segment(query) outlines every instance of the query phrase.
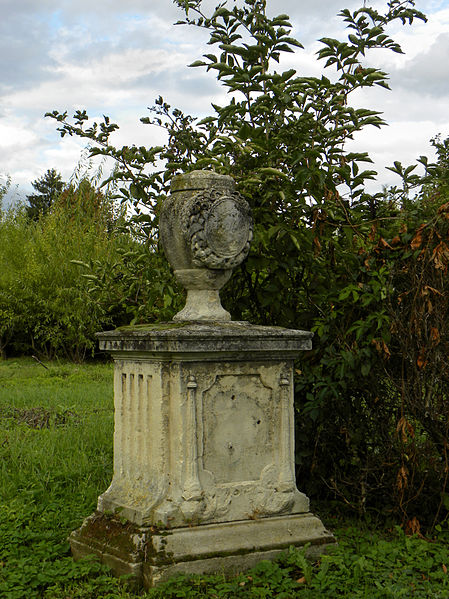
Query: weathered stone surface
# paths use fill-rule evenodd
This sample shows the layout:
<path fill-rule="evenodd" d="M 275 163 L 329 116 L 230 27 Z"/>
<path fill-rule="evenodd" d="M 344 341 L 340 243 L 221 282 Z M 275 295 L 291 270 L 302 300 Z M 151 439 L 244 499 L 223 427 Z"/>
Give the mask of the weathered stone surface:
<path fill-rule="evenodd" d="M 74 557 L 80 558 L 94 552 L 119 575 L 126 574 L 131 575 L 137 583 L 149 588 L 177 573 L 223 573 L 229 575 L 244 571 L 264 559 L 273 559 L 290 546 L 302 546 L 310 542 L 307 554 L 313 557 L 323 551 L 328 544 L 334 542 L 334 538 L 323 526 L 320 520 L 311 513 L 207 525 L 184 527 L 166 530 L 150 527 L 131 525 L 123 525 L 117 520 L 97 513 L 85 520 L 82 527 L 71 535 L 70 540 Z"/>
<path fill-rule="evenodd" d="M 294 469 L 293 363 L 302 351 L 311 349 L 312 333 L 232 321 L 220 304 L 219 289 L 228 281 L 232 269 L 246 257 L 252 235 L 252 222 L 248 204 L 235 192 L 232 178 L 198 170 L 172 179 L 172 194 L 165 203 L 160 218 L 160 233 L 165 250 L 178 278 L 188 291 L 185 308 L 169 323 L 131 327 L 98 334 L 101 349 L 111 353 L 115 361 L 114 382 L 115 414 L 114 449 L 114 472 L 110 487 L 98 498 L 98 511 L 69 537 L 75 558 L 94 552 L 118 574 L 131 574 L 137 583 L 149 587 L 178 572 L 239 572 L 265 558 L 271 559 L 288 546 L 310 544 L 310 554 L 335 541 L 318 518 L 309 512 L 309 499 L 296 488 Z"/>
<path fill-rule="evenodd" d="M 186 323 L 182 326 L 169 323 L 99 334 L 100 346 L 113 354 L 115 361 L 115 407 L 114 476 L 110 487 L 99 499 L 99 511 L 120 510 L 121 515 L 137 525 L 162 523 L 166 526 L 182 526 L 189 522 L 223 522 L 265 515 L 308 511 L 308 500 L 296 487 L 294 479 L 293 430 L 293 361 L 301 350 L 311 346 L 311 333 L 271 327 L 257 327 L 242 323 Z"/>
<path fill-rule="evenodd" d="M 241 571 L 263 559 L 271 559 L 286 547 L 310 542 L 316 551 L 334 540 L 320 521 L 309 512 L 309 499 L 295 487 L 294 464 L 293 364 L 300 352 L 311 347 L 312 333 L 272 327 L 260 327 L 242 323 L 172 323 L 134 327 L 99 334 L 100 347 L 113 355 L 115 362 L 114 389 L 115 400 L 114 475 L 110 486 L 98 499 L 98 510 L 70 539 L 74 556 L 94 552 L 118 573 L 130 573 L 147 588 L 177 572 Z M 103 516 L 112 512 L 128 522 L 121 527 L 115 520 Z"/>
<path fill-rule="evenodd" d="M 220 361 L 228 359 L 237 360 L 256 358 L 266 359 L 297 358 L 303 350 L 311 350 L 313 333 L 276 327 L 257 326 L 244 322 L 226 322 L 204 323 L 172 322 L 121 328 L 117 330 L 98 334 L 100 349 L 118 355 L 121 351 L 127 356 L 141 356 L 150 359 L 160 358 L 178 360 L 213 360 Z"/>
<path fill-rule="evenodd" d="M 187 290 L 187 299 L 185 308 L 176 315 L 173 320 L 197 320 L 220 321 L 230 320 L 230 314 L 222 308 L 219 296 L 219 290 L 229 279 L 232 268 L 241 263 L 248 253 L 252 236 L 252 221 L 250 208 L 247 203 L 235 190 L 235 184 L 231 177 L 221 175 L 208 171 L 194 171 L 187 174 L 175 176 L 172 181 L 170 197 L 163 204 L 160 217 L 160 232 L 162 245 L 177 278 Z"/>

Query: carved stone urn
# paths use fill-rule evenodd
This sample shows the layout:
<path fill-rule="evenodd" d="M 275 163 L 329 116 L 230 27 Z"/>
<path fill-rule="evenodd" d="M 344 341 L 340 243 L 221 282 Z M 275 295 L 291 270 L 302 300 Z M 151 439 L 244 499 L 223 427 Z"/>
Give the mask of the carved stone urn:
<path fill-rule="evenodd" d="M 235 191 L 235 183 L 231 177 L 207 171 L 193 171 L 187 174 L 178 175 L 173 178 L 171 186 L 171 196 L 164 202 L 160 216 L 160 237 L 166 255 L 174 270 L 175 276 L 187 291 L 186 306 L 173 319 L 177 321 L 223 321 L 230 320 L 230 314 L 221 307 L 219 290 L 229 280 L 233 268 L 239 265 L 247 256 L 253 233 L 252 217 L 249 205 L 239 193 Z"/>

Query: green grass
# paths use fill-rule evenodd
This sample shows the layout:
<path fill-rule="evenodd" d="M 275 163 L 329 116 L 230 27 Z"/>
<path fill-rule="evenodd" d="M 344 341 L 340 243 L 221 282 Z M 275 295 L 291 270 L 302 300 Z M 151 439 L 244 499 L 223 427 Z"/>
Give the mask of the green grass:
<path fill-rule="evenodd" d="M 113 417 L 112 368 L 110 364 L 86 365 L 48 364 L 48 370 L 30 358 L 0 362 L 0 596 L 8 599 L 41 597 L 45 589 L 63 580 L 78 579 L 91 570 L 98 573 L 97 565 L 73 564 L 66 539 L 70 531 L 79 526 L 83 518 L 94 510 L 98 494 L 108 486 L 111 478 Z"/>
<path fill-rule="evenodd" d="M 112 435 L 113 429 L 112 366 L 108 364 L 48 364 L 48 371 L 30 358 L 0 362 L 0 598 L 11 599 L 121 599 L 138 597 L 126 588 L 126 581 L 115 580 L 105 568 L 92 559 L 75 563 L 71 558 L 67 537 L 95 508 L 97 496 L 108 487 L 112 473 Z M 145 595 L 151 599 L 192 598 L 228 599 L 241 598 L 315 599 L 321 597 L 332 598 L 449 598 L 449 557 L 446 532 L 434 541 L 406 537 L 399 528 L 375 533 L 365 525 L 344 527 L 340 521 L 335 532 L 340 544 L 317 563 L 308 563 L 302 551 L 289 550 L 276 563 L 263 562 L 251 571 L 227 581 L 222 576 L 178 577 Z"/>

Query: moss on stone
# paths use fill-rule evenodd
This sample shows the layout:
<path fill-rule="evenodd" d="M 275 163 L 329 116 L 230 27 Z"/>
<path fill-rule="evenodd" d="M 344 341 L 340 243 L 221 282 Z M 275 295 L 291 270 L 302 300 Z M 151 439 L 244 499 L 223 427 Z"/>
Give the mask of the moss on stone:
<path fill-rule="evenodd" d="M 165 323 L 152 323 L 136 325 L 128 325 L 117 328 L 116 331 L 119 331 L 125 333 L 152 331 L 171 330 L 171 329 L 182 328 L 192 323 L 186 322 L 167 322 Z"/>

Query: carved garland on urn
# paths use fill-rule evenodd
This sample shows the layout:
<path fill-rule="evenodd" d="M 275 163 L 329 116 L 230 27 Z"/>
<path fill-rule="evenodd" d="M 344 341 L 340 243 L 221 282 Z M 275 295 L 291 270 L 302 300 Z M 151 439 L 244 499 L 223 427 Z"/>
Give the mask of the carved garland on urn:
<path fill-rule="evenodd" d="M 191 250 L 193 263 L 197 266 L 213 269 L 231 269 L 239 265 L 248 255 L 251 241 L 253 236 L 253 227 L 250 206 L 238 192 L 223 192 L 213 188 L 198 192 L 186 205 L 184 210 L 183 227 Z"/>

